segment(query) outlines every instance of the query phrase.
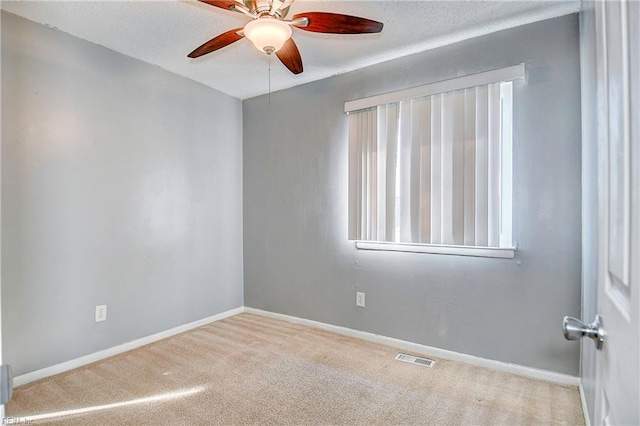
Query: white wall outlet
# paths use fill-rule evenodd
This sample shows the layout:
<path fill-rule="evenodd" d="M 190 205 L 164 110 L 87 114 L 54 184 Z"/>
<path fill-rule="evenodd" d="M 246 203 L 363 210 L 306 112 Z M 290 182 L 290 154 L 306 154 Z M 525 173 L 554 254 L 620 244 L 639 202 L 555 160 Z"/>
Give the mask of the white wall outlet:
<path fill-rule="evenodd" d="M 107 317 L 107 305 L 97 305 L 95 311 L 95 322 L 97 322 L 106 321 Z"/>
<path fill-rule="evenodd" d="M 365 293 L 363 292 L 356 292 L 356 306 L 365 308 Z"/>

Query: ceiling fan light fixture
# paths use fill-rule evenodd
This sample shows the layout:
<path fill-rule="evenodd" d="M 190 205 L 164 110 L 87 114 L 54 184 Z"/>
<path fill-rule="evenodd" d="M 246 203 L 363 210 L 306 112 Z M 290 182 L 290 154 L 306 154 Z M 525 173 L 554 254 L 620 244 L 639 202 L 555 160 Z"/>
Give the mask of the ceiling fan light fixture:
<path fill-rule="evenodd" d="M 257 49 L 268 54 L 278 51 L 292 35 L 292 30 L 290 26 L 278 19 L 269 17 L 262 17 L 246 24 L 244 28 L 244 33 L 245 37 L 252 41 L 252 42 Z"/>

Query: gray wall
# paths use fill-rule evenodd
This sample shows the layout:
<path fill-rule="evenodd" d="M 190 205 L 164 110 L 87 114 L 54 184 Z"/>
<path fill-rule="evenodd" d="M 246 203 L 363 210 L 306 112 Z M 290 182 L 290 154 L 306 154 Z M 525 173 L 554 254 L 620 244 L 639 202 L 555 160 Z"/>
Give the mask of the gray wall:
<path fill-rule="evenodd" d="M 264 96 L 243 101 L 244 143 L 244 250 L 245 306 L 312 319 L 482 357 L 575 375 L 579 367 L 579 343 L 564 341 L 561 330 L 563 315 L 580 315 L 581 269 L 581 200 L 580 87 L 578 16 L 572 15 L 496 33 L 271 94 L 271 105 Z M 345 101 L 467 74 L 512 65 L 525 61 L 530 76 L 528 85 L 515 91 L 514 204 L 514 230 L 519 250 L 514 260 L 356 250 L 347 239 L 347 119 L 342 110 Z M 366 292 L 366 309 L 355 307 L 355 290 Z"/>
<path fill-rule="evenodd" d="M 242 270 L 242 117 L 241 102 L 197 83 L 82 40 L 2 12 L 2 318 L 5 359 L 18 375 L 68 360 L 243 305 Z M 95 305 L 108 304 L 108 321 L 94 323 Z"/>
<path fill-rule="evenodd" d="M 582 134 L 582 252 L 582 320 L 586 323 L 591 323 L 597 312 L 598 221 L 598 185 L 597 102 L 596 98 L 597 84 L 596 40 L 596 23 L 594 1 L 584 1 L 580 15 L 581 88 Z M 581 343 L 581 378 L 585 395 L 585 399 L 591 424 L 595 424 L 594 415 L 596 392 L 596 349 L 591 340 L 583 339 Z"/>

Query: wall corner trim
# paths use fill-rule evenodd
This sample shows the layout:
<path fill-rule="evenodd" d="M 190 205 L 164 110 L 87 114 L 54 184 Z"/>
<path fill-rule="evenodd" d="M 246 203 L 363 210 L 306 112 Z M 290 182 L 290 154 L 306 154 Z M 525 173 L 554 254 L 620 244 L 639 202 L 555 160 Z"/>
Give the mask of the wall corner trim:
<path fill-rule="evenodd" d="M 366 332 L 320 322 L 248 307 L 244 307 L 243 312 L 312 327 L 343 335 L 390 346 L 424 355 L 460 362 L 526 377 L 550 382 L 563 385 L 580 386 L 580 378 L 575 376 L 508 363 L 442 349 Z"/>
<path fill-rule="evenodd" d="M 14 386 L 16 387 L 87 365 L 137 348 L 184 332 L 211 323 L 242 313 L 245 308 L 239 307 L 224 312 L 185 324 L 122 344 L 65 362 L 23 374 L 14 378 Z"/>

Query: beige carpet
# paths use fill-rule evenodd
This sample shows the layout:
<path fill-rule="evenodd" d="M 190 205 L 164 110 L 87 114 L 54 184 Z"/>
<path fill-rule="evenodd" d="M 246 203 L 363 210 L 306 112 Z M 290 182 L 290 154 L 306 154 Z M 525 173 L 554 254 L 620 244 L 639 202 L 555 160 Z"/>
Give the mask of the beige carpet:
<path fill-rule="evenodd" d="M 13 400 L 7 407 L 7 415 L 18 421 L 90 425 L 119 424 L 145 425 L 216 424 L 363 424 L 495 425 L 584 424 L 578 388 L 557 385 L 441 359 L 431 368 L 395 361 L 396 349 L 303 326 L 247 314 L 241 314 L 81 368 L 17 388 Z"/>

